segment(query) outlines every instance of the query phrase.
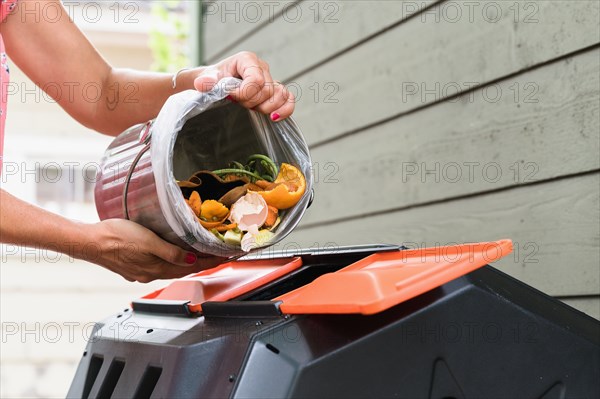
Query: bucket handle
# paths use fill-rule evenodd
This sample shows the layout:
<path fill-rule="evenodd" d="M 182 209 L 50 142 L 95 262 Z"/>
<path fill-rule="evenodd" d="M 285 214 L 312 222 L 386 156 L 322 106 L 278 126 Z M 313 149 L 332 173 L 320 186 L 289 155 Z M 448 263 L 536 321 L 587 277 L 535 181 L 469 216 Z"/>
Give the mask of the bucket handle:
<path fill-rule="evenodd" d="M 122 204 L 123 212 L 125 219 L 130 220 L 128 209 L 127 199 L 130 182 L 132 176 L 138 163 L 143 155 L 149 150 L 151 145 L 150 141 L 151 137 L 151 133 L 150 129 L 152 125 L 152 122 L 148 122 L 143 132 L 140 137 L 140 141 L 145 145 L 140 151 L 134 159 L 130 167 L 125 180 L 123 190 L 122 200 Z"/>

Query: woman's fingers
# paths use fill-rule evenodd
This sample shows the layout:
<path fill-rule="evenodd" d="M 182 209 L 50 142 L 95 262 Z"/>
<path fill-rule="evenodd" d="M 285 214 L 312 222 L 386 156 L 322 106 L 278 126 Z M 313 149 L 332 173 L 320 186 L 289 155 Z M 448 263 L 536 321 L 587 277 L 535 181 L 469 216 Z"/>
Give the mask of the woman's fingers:
<path fill-rule="evenodd" d="M 177 266 L 168 264 L 162 264 L 160 270 L 155 275 L 155 279 L 172 279 L 184 277 L 194 272 L 188 267 Z"/>
<path fill-rule="evenodd" d="M 203 270 L 212 268 L 224 263 L 227 259 L 215 257 L 199 257 L 193 266 L 180 266 L 158 259 L 145 265 L 140 265 L 139 274 L 132 279 L 125 277 L 128 281 L 137 281 L 143 283 L 147 283 L 159 279 L 171 279 L 180 278 Z"/>
<path fill-rule="evenodd" d="M 175 245 L 168 243 L 155 235 L 150 241 L 148 251 L 169 264 L 188 267 L 188 274 L 189 272 L 189 267 L 195 264 L 197 260 L 197 256 L 193 253 L 182 249 Z"/>
<path fill-rule="evenodd" d="M 135 269 L 129 274 L 121 274 L 127 281 L 136 281 L 142 283 L 147 283 L 161 279 L 171 279 L 180 278 L 195 272 L 190 267 L 174 265 L 157 258 L 142 265 L 143 264 L 136 265 Z"/>
<path fill-rule="evenodd" d="M 124 275 L 121 275 L 126 281 L 131 282 L 136 282 L 136 279 L 133 277 L 128 276 Z M 114 271 L 117 273 L 119 272 Z"/>
<path fill-rule="evenodd" d="M 210 257 L 198 257 L 198 259 L 195 264 L 193 268 L 198 271 L 213 268 L 227 261 L 227 259 L 225 258 L 213 256 L 208 256 Z"/>
<path fill-rule="evenodd" d="M 213 66 L 209 67 L 195 80 L 194 85 L 197 90 L 204 91 L 209 91 L 220 78 L 228 76 L 237 77 L 242 79 L 241 85 L 231 92 L 231 98 L 245 107 L 265 114 L 269 114 L 274 121 L 285 119 L 292 114 L 295 106 L 292 95 L 282 84 L 275 81 L 270 72 L 269 65 L 252 52 L 241 52 L 230 57 Z"/>
<path fill-rule="evenodd" d="M 211 90 L 221 78 L 222 74 L 217 67 L 206 67 L 202 72 L 194 81 L 194 86 L 198 91 L 203 92 L 207 92 Z"/>
<path fill-rule="evenodd" d="M 171 279 L 180 278 L 203 270 L 212 268 L 224 263 L 226 259 L 212 256 L 210 257 L 203 257 L 197 258 L 197 260 L 193 266 L 179 266 L 163 260 L 159 258 L 155 258 L 154 261 L 141 265 L 137 268 L 137 272 L 135 276 L 125 276 L 123 277 L 129 281 L 137 281 L 143 283 L 147 283 L 159 279 Z"/>
<path fill-rule="evenodd" d="M 251 108 L 260 103 L 266 94 L 265 89 L 268 89 L 268 84 L 272 79 L 268 70 L 268 66 L 264 63 L 260 62 L 256 56 L 252 57 L 245 57 L 239 60 L 236 64 L 237 68 L 236 75 L 242 79 L 242 85 L 231 93 L 234 99 L 245 106 Z"/>
<path fill-rule="evenodd" d="M 273 120 L 277 120 L 282 119 L 290 115 L 293 110 L 293 103 L 285 109 L 284 107 L 290 100 L 290 95 L 293 100 L 293 96 L 285 86 L 278 82 L 273 83 L 273 90 L 271 96 L 265 101 L 254 108 L 255 110 L 265 114 L 269 114 Z"/>
<path fill-rule="evenodd" d="M 288 91 L 288 97 L 285 103 L 278 108 L 271 112 L 270 116 L 273 121 L 277 121 L 285 119 L 292 115 L 294 111 L 295 107 L 295 97 L 292 93 Z"/>
<path fill-rule="evenodd" d="M 222 258 L 201 254 L 199 256 L 194 253 L 180 248 L 164 240 L 151 231 L 131 221 L 118 219 L 111 219 L 91 225 L 85 225 L 84 235 L 90 237 L 100 243 L 100 252 L 92 256 L 87 254 L 81 258 L 100 265 L 123 276 L 126 280 L 146 283 L 159 279 L 169 279 L 182 277 L 201 270 L 214 267 L 226 261 Z"/>

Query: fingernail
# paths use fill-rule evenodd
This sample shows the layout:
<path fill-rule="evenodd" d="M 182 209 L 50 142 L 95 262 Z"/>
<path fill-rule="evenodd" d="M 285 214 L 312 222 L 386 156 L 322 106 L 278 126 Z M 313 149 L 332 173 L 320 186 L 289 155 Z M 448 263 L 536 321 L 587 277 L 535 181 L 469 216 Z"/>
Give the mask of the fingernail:
<path fill-rule="evenodd" d="M 276 113 L 273 113 L 271 116 L 272 121 L 276 121 L 280 118 L 280 114 Z"/>
<path fill-rule="evenodd" d="M 197 260 L 197 256 L 193 253 L 188 253 L 185 258 L 185 262 L 188 264 L 192 265 L 193 263 L 194 265 Z"/>
<path fill-rule="evenodd" d="M 225 98 L 228 100 L 232 102 L 237 103 L 237 101 L 230 95 L 229 95 Z"/>

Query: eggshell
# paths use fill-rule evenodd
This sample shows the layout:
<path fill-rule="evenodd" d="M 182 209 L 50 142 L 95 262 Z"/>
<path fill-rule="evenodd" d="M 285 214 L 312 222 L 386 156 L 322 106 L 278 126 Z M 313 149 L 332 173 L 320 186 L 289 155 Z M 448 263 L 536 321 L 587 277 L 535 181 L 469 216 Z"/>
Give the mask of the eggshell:
<path fill-rule="evenodd" d="M 262 196 L 254 192 L 249 192 L 233 204 L 229 218 L 233 222 L 238 224 L 238 228 L 243 231 L 247 231 L 257 235 L 259 229 L 265 222 L 268 215 L 268 207 L 266 202 L 262 197 Z"/>

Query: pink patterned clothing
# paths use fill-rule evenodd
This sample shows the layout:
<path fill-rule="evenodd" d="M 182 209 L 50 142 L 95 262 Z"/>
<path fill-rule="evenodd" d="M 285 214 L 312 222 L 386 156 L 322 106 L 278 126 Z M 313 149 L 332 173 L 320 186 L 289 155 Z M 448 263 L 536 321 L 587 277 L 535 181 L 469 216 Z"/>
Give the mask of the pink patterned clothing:
<path fill-rule="evenodd" d="M 0 175 L 2 170 L 3 156 L 4 134 L 6 114 L 7 94 L 7 88 L 9 80 L 9 68 L 1 33 L 0 34 Z M 17 0 L 0 0 L 0 24 L 14 8 Z"/>

